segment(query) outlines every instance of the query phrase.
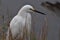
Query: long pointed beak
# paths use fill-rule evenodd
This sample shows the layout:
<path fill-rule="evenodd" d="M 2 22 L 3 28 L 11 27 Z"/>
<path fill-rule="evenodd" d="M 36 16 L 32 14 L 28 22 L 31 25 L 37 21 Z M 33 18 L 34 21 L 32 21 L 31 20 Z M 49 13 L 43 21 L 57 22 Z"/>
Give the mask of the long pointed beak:
<path fill-rule="evenodd" d="M 41 14 L 46 15 L 46 14 L 36 10 L 30 9 L 34 12 L 36 12 Z"/>

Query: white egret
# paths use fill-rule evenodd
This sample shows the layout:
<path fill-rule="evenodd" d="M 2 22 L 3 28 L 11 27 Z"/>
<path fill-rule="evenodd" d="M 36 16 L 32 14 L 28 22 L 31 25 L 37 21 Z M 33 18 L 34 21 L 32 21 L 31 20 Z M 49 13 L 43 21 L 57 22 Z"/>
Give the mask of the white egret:
<path fill-rule="evenodd" d="M 10 29 L 11 29 L 12 36 L 13 38 L 18 37 L 20 35 L 20 37 L 23 37 L 23 30 L 24 30 L 24 28 L 26 27 L 28 35 L 29 34 L 28 36 L 28 40 L 30 40 L 30 36 L 29 35 L 30 35 L 30 32 L 31 32 L 31 14 L 29 14 L 34 12 L 41 13 L 41 14 L 46 15 L 45 14 L 34 9 L 31 5 L 26 5 L 21 8 L 16 16 L 11 20 L 11 22 L 10 22 Z M 9 36 L 9 31 L 7 32 L 7 40 L 8 40 L 8 36 Z M 9 29 L 8 29 L 9 30 Z"/>

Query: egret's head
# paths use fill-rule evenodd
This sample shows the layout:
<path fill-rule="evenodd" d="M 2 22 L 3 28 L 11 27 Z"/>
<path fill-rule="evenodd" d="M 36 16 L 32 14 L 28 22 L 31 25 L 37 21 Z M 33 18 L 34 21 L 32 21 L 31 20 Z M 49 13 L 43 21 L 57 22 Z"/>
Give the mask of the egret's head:
<path fill-rule="evenodd" d="M 34 7 L 30 5 L 26 5 L 22 7 L 21 10 L 27 12 L 35 12 L 45 15 L 44 13 L 40 12 L 35 9 L 34 8 Z"/>
<path fill-rule="evenodd" d="M 33 12 L 29 9 L 35 9 L 30 5 L 24 5 L 21 9 L 22 11 L 31 12 Z"/>

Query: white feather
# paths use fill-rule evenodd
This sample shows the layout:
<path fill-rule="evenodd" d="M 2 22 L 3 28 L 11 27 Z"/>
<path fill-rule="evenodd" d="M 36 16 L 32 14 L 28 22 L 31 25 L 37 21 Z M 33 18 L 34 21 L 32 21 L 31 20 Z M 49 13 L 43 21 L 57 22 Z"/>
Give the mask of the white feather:
<path fill-rule="evenodd" d="M 31 31 L 31 14 L 29 12 L 27 12 L 28 11 L 28 8 L 32 8 L 32 6 L 29 5 L 25 5 L 24 7 L 21 8 L 21 10 L 19 10 L 18 14 L 11 20 L 11 22 L 10 22 L 10 29 L 11 29 L 12 36 L 13 38 L 18 37 L 20 35 L 20 37 L 23 37 L 23 31 L 25 26 L 27 30 L 29 35 Z M 9 40 L 8 36 L 9 36 L 9 31 L 7 32 L 7 37 L 6 37 L 6 40 Z M 28 35 L 29 39 L 30 40 L 30 36 Z M 9 29 L 8 29 L 9 30 Z"/>

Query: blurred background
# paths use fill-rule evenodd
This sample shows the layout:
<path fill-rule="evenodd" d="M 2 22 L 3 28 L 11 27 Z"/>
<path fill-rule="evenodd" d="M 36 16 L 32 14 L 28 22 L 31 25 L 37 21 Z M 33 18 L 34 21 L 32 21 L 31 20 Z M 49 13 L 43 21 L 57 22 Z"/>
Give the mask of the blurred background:
<path fill-rule="evenodd" d="M 60 2 L 60 0 L 0 0 L 0 36 L 1 34 L 0 39 L 3 38 L 1 36 L 3 35 L 4 37 L 3 33 L 6 33 L 9 26 L 8 27 L 10 20 L 11 22 L 11 20 L 18 12 L 21 7 L 27 4 L 29 4 L 33 6 L 38 10 L 48 15 L 43 15 L 36 13 L 38 14 L 31 14 L 32 16 L 32 29 L 33 29 L 36 36 L 36 39 L 39 40 L 39 39 L 41 35 L 39 34 L 44 33 L 40 30 L 42 30 L 42 27 L 47 28 L 48 26 L 46 37 L 46 40 L 60 40 L 60 16 L 57 16 L 55 13 L 55 12 L 48 10 L 42 6 L 41 5 L 42 2 L 46 2 L 47 1 L 53 3 L 53 4 L 57 2 Z M 59 13 L 60 13 L 60 12 L 56 12 Z M 45 27 L 46 25 L 47 27 Z"/>

